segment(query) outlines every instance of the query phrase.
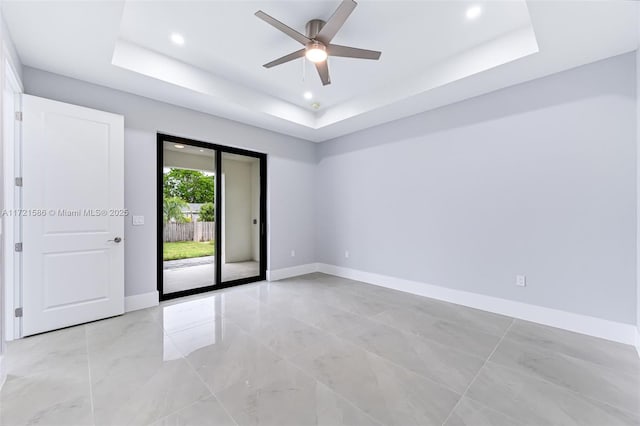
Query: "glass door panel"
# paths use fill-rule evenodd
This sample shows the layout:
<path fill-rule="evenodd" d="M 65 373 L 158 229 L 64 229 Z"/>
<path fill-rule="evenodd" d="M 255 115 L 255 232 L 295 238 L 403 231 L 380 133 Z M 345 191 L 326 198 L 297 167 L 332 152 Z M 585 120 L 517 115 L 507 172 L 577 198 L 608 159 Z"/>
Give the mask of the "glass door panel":
<path fill-rule="evenodd" d="M 262 238 L 262 184 L 261 159 L 257 157 L 232 153 L 222 152 L 221 157 L 221 227 L 221 253 L 220 257 L 221 279 L 222 283 L 261 276 Z"/>
<path fill-rule="evenodd" d="M 163 277 L 162 293 L 175 295 L 194 293 L 201 289 L 214 286 L 216 282 L 215 239 L 215 220 L 216 154 L 215 150 L 189 144 L 163 141 L 163 180 L 162 184 L 163 222 L 162 239 L 163 249 L 162 269 Z"/>

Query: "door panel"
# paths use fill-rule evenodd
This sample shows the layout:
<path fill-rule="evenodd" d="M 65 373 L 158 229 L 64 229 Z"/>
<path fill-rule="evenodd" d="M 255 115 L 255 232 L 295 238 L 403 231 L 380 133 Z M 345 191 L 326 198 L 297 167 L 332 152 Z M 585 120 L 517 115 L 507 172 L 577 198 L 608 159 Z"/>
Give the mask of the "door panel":
<path fill-rule="evenodd" d="M 23 274 L 23 334 L 28 335 L 121 314 L 124 310 L 124 242 L 117 243 L 113 240 L 124 235 L 124 157 L 124 121 L 122 116 L 25 95 L 23 99 Z"/>
<path fill-rule="evenodd" d="M 189 294 L 205 289 L 211 289 L 216 285 L 215 253 L 215 224 L 213 216 L 216 202 L 215 188 L 216 176 L 216 151 L 208 148 L 181 143 L 166 141 L 162 143 L 163 165 L 162 191 L 163 209 L 163 216 L 161 224 L 163 228 L 161 243 L 163 247 L 162 268 L 163 294 L 175 296 Z"/>
<path fill-rule="evenodd" d="M 110 277 L 109 264 L 110 250 L 96 250 L 90 251 L 69 252 L 45 254 L 43 271 L 44 281 L 44 310 L 71 306 L 88 301 L 105 300 L 108 298 L 108 292 Z M 69 281 L 68 277 L 69 271 L 74 271 L 74 279 Z M 92 285 L 85 284 L 92 281 Z"/>
<path fill-rule="evenodd" d="M 46 160 L 43 165 L 44 203 L 48 208 L 65 211 L 68 215 L 46 215 L 44 232 L 48 234 L 60 232 L 66 233 L 75 232 L 85 233 L 90 230 L 109 233 L 109 220 L 107 216 L 75 214 L 78 210 L 89 209 L 109 209 L 109 146 L 111 142 L 109 136 L 110 127 L 109 123 L 89 121 L 84 118 L 75 117 L 54 113 L 47 113 L 44 125 L 53 143 L 46 144 L 42 149 Z M 71 161 L 70 153 L 74 153 L 71 174 L 68 166 L 59 167 Z M 57 188 L 65 188 L 58 192 Z"/>
<path fill-rule="evenodd" d="M 260 276 L 260 234 L 261 228 L 260 205 L 261 197 L 260 190 L 261 168 L 260 158 L 232 153 L 222 153 L 222 245 L 221 274 L 222 282 L 226 282 Z"/>

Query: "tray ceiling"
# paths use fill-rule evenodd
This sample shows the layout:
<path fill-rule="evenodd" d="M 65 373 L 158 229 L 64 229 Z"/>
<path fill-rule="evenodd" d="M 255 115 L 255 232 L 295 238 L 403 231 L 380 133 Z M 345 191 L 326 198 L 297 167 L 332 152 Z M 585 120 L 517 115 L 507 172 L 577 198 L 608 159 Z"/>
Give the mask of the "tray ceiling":
<path fill-rule="evenodd" d="M 301 47 L 297 43 L 253 16 L 259 8 L 303 33 L 306 21 L 316 18 L 327 20 L 340 1 L 121 1 L 61 2 L 4 1 L 1 7 L 23 64 L 244 122 L 310 140 L 320 141 L 583 64 L 637 48 L 637 2 L 628 1 L 563 1 L 559 2 L 514 0 L 474 2 L 460 1 L 362 1 L 335 38 L 335 43 L 383 51 L 380 62 L 330 57 L 332 84 L 323 88 L 310 62 L 301 59 L 267 70 L 261 65 Z M 479 7 L 482 13 L 475 19 L 466 18 L 470 7 Z M 172 33 L 184 37 L 182 46 L 171 42 Z M 311 92 L 314 99 L 304 99 L 304 92 Z"/>

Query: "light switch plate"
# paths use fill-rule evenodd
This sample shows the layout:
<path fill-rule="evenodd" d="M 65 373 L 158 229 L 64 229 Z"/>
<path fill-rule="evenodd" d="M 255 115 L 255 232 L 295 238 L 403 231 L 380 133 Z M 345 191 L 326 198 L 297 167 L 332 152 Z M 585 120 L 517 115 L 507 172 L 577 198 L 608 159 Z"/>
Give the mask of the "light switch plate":
<path fill-rule="evenodd" d="M 135 226 L 139 226 L 144 225 L 144 216 L 133 216 L 132 219 L 132 224 Z"/>

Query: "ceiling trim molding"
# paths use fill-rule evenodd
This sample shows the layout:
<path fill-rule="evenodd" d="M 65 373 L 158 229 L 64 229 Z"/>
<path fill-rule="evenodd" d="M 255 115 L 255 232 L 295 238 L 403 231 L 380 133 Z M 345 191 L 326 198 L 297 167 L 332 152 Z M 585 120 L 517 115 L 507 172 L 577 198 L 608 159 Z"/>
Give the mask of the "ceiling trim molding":
<path fill-rule="evenodd" d="M 324 111 L 314 113 L 275 97 L 251 90 L 193 66 L 122 39 L 116 41 L 112 59 L 112 65 L 204 95 L 209 96 L 217 101 L 256 112 L 257 111 L 315 131 L 372 111 L 395 104 L 413 96 L 420 95 L 453 82 L 538 52 L 538 44 L 532 27 L 528 25 L 498 38 L 461 53 L 435 65 L 426 72 L 411 80 L 386 87 L 369 95 L 339 104 Z"/>
<path fill-rule="evenodd" d="M 224 103 L 230 103 L 254 111 L 259 111 L 290 122 L 313 129 L 315 128 L 315 117 L 312 113 L 290 103 L 281 100 L 246 88 L 242 86 L 220 78 L 208 72 L 124 40 L 118 39 L 115 44 L 112 60 L 112 65 L 196 92 L 209 96 Z"/>

